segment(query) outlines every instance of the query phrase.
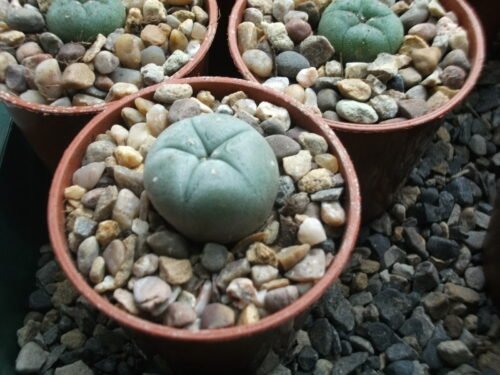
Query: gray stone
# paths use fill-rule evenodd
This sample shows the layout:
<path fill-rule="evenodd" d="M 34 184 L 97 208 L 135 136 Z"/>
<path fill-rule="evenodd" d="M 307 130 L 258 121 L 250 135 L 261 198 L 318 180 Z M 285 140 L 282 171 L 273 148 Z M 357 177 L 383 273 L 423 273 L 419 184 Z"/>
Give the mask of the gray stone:
<path fill-rule="evenodd" d="M 471 363 L 474 358 L 474 356 L 466 346 L 466 345 L 459 340 L 453 340 L 451 341 L 444 341 L 440 343 L 437 347 L 439 355 L 445 362 L 453 367 L 457 367 L 465 363 Z"/>
<path fill-rule="evenodd" d="M 368 358 L 368 353 L 364 352 L 355 353 L 350 355 L 346 357 L 342 357 L 333 363 L 332 374 L 349 374 L 351 373 L 365 363 Z"/>
<path fill-rule="evenodd" d="M 189 257 L 189 249 L 188 244 L 184 238 L 178 234 L 174 232 L 165 230 L 158 232 L 154 233 L 147 238 L 147 242 L 153 251 L 155 253 L 160 256 L 166 256 L 178 259 L 185 259 Z"/>
<path fill-rule="evenodd" d="M 298 153 L 301 149 L 299 144 L 295 141 L 289 137 L 284 135 L 277 134 L 275 135 L 271 135 L 265 138 L 273 150 L 278 160 L 282 159 L 282 158 L 294 155 Z"/>
<path fill-rule="evenodd" d="M 48 357 L 49 353 L 43 350 L 37 343 L 33 342 L 29 342 L 24 346 L 21 349 L 17 357 L 15 366 L 17 372 L 22 374 L 29 373 L 33 373 L 37 372 L 41 369 Z"/>
<path fill-rule="evenodd" d="M 83 361 L 79 360 L 71 364 L 61 367 L 57 368 L 54 373 L 54 375 L 93 375 L 94 371 L 87 366 Z"/>
<path fill-rule="evenodd" d="M 310 65 L 314 67 L 318 67 L 324 64 L 331 59 L 335 52 L 334 48 L 328 40 L 328 39 L 323 36 L 317 35 L 311 35 L 302 41 L 300 45 L 300 53 L 309 61 Z"/>
<path fill-rule="evenodd" d="M 417 352 L 407 344 L 403 342 L 392 345 L 385 352 L 389 361 L 392 362 L 403 360 L 414 360 L 418 358 Z"/>
<path fill-rule="evenodd" d="M 54 34 L 53 34 L 49 32 L 45 32 L 39 35 L 39 41 L 44 51 L 54 56 L 58 53 L 60 49 L 64 44 L 60 38 Z"/>
<path fill-rule="evenodd" d="M 483 271 L 483 267 L 479 266 L 475 267 L 471 267 L 467 269 L 466 270 L 464 275 L 467 286 L 478 291 L 480 291 L 484 288 L 485 284 L 485 276 Z"/>
<path fill-rule="evenodd" d="M 405 360 L 401 360 L 403 361 L 392 362 L 394 363 L 389 364 L 385 370 L 385 374 L 390 375 L 413 375 L 414 371 L 414 363 L 411 361 Z"/>
<path fill-rule="evenodd" d="M 352 100 L 344 100 L 339 101 L 336 106 L 336 111 L 339 116 L 343 119 L 354 123 L 369 124 L 376 123 L 379 119 L 379 118 L 375 110 L 370 105 L 356 101 Z"/>
<path fill-rule="evenodd" d="M 277 71 L 278 75 L 287 77 L 291 79 L 295 80 L 296 77 L 300 70 L 311 67 L 309 61 L 302 55 L 294 51 L 285 51 L 276 56 L 276 61 Z"/>
<path fill-rule="evenodd" d="M 45 22 L 44 18 L 40 12 L 37 8 L 26 3 L 23 7 L 19 6 L 12 5 L 8 13 L 6 21 L 10 28 L 14 30 L 18 30 L 27 33 L 35 33 L 39 32 L 43 30 L 45 26 Z"/>
<path fill-rule="evenodd" d="M 348 301 L 342 294 L 339 286 L 336 284 L 329 289 L 323 298 L 323 303 L 325 311 L 326 317 L 331 321 L 341 330 L 345 332 L 348 332 L 352 331 L 355 325 L 355 320 L 351 305 Z"/>
<path fill-rule="evenodd" d="M 206 269 L 210 272 L 218 272 L 223 269 L 226 264 L 228 258 L 229 252 L 225 246 L 213 243 L 208 243 L 204 246 L 201 258 L 201 263 L 205 269 Z"/>

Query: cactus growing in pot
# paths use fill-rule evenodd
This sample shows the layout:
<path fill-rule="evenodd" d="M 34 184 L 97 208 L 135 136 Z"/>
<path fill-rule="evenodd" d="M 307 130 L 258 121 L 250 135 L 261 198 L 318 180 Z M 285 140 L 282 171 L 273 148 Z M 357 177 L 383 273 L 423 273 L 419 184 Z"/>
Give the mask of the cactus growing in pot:
<path fill-rule="evenodd" d="M 391 9 L 377 0 L 339 0 L 329 5 L 322 15 L 318 28 L 318 34 L 325 36 L 333 45 L 337 53 L 341 55 L 344 62 L 358 61 L 367 62 L 374 60 L 381 52 L 394 53 L 399 49 L 404 37 L 404 29 L 401 20 Z"/>
<path fill-rule="evenodd" d="M 61 38 L 64 42 L 77 41 L 93 41 L 99 33 L 106 35 L 123 26 L 125 22 L 126 14 L 125 8 L 121 0 L 54 0 L 51 4 L 46 15 L 46 21 L 48 30 Z"/>
<path fill-rule="evenodd" d="M 206 114 L 179 121 L 168 128 L 162 133 L 148 154 L 145 165 L 144 182 L 149 198 L 157 210 L 169 223 L 186 236 L 196 241 L 226 243 L 236 241 L 253 232 L 261 226 L 270 214 L 278 191 L 279 172 L 277 160 L 271 148 L 261 135 L 245 122 L 228 115 L 216 114 Z"/>

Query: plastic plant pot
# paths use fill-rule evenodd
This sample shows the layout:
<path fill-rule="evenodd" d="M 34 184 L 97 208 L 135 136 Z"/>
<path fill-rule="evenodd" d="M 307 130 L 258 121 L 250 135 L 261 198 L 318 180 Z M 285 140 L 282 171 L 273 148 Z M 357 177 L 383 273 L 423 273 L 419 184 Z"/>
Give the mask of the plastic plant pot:
<path fill-rule="evenodd" d="M 498 308 L 500 308 L 500 291 L 498 287 L 500 284 L 500 276 L 499 272 L 500 266 L 500 189 L 497 189 L 497 198 L 495 204 L 494 211 L 491 217 L 487 235 L 485 240 L 483 254 L 484 259 L 483 264 L 484 271 L 486 278 L 489 294 Z"/>
<path fill-rule="evenodd" d="M 16 95 L 0 92 L 0 100 L 4 102 L 14 122 L 20 129 L 38 156 L 51 171 L 55 169 L 60 158 L 65 149 L 74 137 L 91 118 L 111 105 L 107 103 L 95 106 L 69 107 L 57 107 L 27 102 Z M 206 0 L 206 10 L 209 15 L 209 22 L 206 37 L 195 57 L 173 75 L 170 77 L 173 79 L 206 74 L 208 70 L 208 52 L 215 36 L 218 22 L 218 8 L 216 0 Z"/>
<path fill-rule="evenodd" d="M 366 125 L 322 120 L 332 128 L 345 146 L 355 165 L 360 183 L 363 200 L 363 222 L 368 222 L 381 214 L 389 207 L 397 193 L 431 141 L 435 133 L 443 121 L 444 117 L 464 100 L 476 83 L 480 75 L 485 58 L 485 39 L 479 19 L 472 8 L 463 0 L 440 0 L 446 9 L 455 12 L 459 20 L 459 24 L 467 30 L 470 41 L 470 58 L 472 66 L 465 84 L 455 96 L 445 105 L 430 113 L 414 119 L 386 124 Z M 246 80 L 259 81 L 249 70 L 243 60 L 237 45 L 237 27 L 242 21 L 244 11 L 247 5 L 247 0 L 237 0 L 230 17 L 228 32 L 230 51 L 236 66 Z"/>
<path fill-rule="evenodd" d="M 279 332 L 299 324 L 299 319 L 324 293 L 327 288 L 338 278 L 349 260 L 357 239 L 360 223 L 360 214 L 361 204 L 358 183 L 354 168 L 347 152 L 333 131 L 315 117 L 299 108 L 288 98 L 277 92 L 266 90 L 259 85 L 251 82 L 231 78 L 209 77 L 196 77 L 180 80 L 172 80 L 172 83 L 189 83 L 195 93 L 201 90 L 210 90 L 215 97 L 222 97 L 233 92 L 241 90 L 256 101 L 267 101 L 287 109 L 293 122 L 307 130 L 321 135 L 327 139 L 330 151 L 338 158 L 341 172 L 345 180 L 345 207 L 347 219 L 341 244 L 333 262 L 322 279 L 310 290 L 293 304 L 253 325 L 195 332 L 175 329 L 150 322 L 133 316 L 117 308 L 93 290 L 76 268 L 66 240 L 63 190 L 71 183 L 73 173 L 80 165 L 88 144 L 99 134 L 107 130 L 114 124 L 121 120 L 121 109 L 131 105 L 136 97 L 151 99 L 156 87 L 151 87 L 115 103 L 105 112 L 98 115 L 78 134 L 65 152 L 56 171 L 50 191 L 48 209 L 49 233 L 56 257 L 67 277 L 80 293 L 95 307 L 127 329 L 145 351 L 151 354 L 158 355 L 180 374 L 209 373 L 252 373 L 264 357 L 272 344 L 280 338 Z"/>

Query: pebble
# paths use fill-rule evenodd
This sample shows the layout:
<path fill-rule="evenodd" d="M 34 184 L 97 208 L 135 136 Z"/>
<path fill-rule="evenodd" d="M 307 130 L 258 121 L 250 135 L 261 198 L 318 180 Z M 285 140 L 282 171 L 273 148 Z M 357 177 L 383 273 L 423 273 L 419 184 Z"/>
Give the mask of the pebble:
<path fill-rule="evenodd" d="M 385 120 L 390 119 L 396 117 L 399 109 L 397 101 L 388 95 L 379 95 L 370 99 L 369 103 L 374 110 L 376 111 L 378 115 L 381 120 Z"/>
<path fill-rule="evenodd" d="M 305 39 L 312 34 L 312 29 L 309 23 L 302 19 L 298 18 L 292 18 L 287 22 L 285 26 L 288 34 L 294 43 L 299 44 Z"/>
<path fill-rule="evenodd" d="M 427 20 L 429 16 L 429 11 L 427 1 L 415 1 L 410 7 L 400 18 L 400 19 L 404 26 L 406 31 L 407 30 L 414 26 Z"/>
<path fill-rule="evenodd" d="M 328 40 L 328 39 L 323 36 L 316 35 L 312 35 L 304 39 L 300 44 L 300 52 L 309 62 L 313 67 L 318 67 L 324 64 L 333 57 L 335 51 L 333 47 Z"/>
<path fill-rule="evenodd" d="M 78 361 L 68 365 L 56 368 L 54 375 L 93 375 L 94 373 L 82 360 L 78 360 Z"/>
<path fill-rule="evenodd" d="M 49 32 L 44 32 L 39 35 L 39 42 L 41 45 L 44 51 L 53 56 L 57 55 L 57 54 L 64 43 L 62 41 L 58 36 Z"/>
<path fill-rule="evenodd" d="M 201 262 L 204 268 L 213 273 L 218 272 L 222 270 L 226 264 L 229 254 L 228 250 L 225 246 L 213 243 L 208 243 L 204 246 L 201 258 Z"/>
<path fill-rule="evenodd" d="M 99 244 L 95 236 L 91 236 L 82 241 L 78 248 L 77 259 L 77 263 L 78 269 L 83 275 L 88 275 L 92 266 L 92 265 L 99 254 Z"/>
<path fill-rule="evenodd" d="M 296 77 L 297 82 L 303 87 L 306 88 L 313 86 L 316 81 L 318 77 L 318 73 L 316 69 L 314 68 L 307 68 L 299 71 Z"/>
<path fill-rule="evenodd" d="M 154 96 L 154 100 L 166 104 L 171 104 L 177 100 L 191 97 L 193 94 L 193 90 L 191 86 L 187 84 L 165 84 L 167 85 L 160 86 L 155 92 Z"/>
<path fill-rule="evenodd" d="M 289 137 L 281 134 L 277 134 L 275 135 L 271 135 L 265 138 L 266 140 L 273 150 L 274 153 L 278 160 L 281 160 L 287 157 L 295 155 L 299 153 L 301 149 L 299 144 L 295 141 Z"/>
<path fill-rule="evenodd" d="M 255 302 L 257 298 L 257 291 L 254 286 L 252 280 L 245 278 L 237 278 L 232 280 L 226 289 L 227 296 L 232 300 L 233 305 L 241 309 L 242 309 L 246 306 Z"/>
<path fill-rule="evenodd" d="M 49 59 L 44 61 L 43 61 L 36 67 L 34 75 L 34 82 L 37 88 L 42 95 L 48 100 L 54 100 L 58 98 L 62 95 L 63 91 L 62 80 L 62 74 L 58 64 L 57 60 L 53 59 Z"/>
<path fill-rule="evenodd" d="M 33 56 L 39 54 L 43 54 L 43 51 L 38 44 L 39 43 L 33 42 L 27 42 L 19 47 L 16 52 L 16 59 L 21 63 L 25 58 Z"/>
<path fill-rule="evenodd" d="M 437 28 L 435 24 L 428 22 L 424 23 L 416 24 L 408 30 L 408 34 L 418 36 L 427 42 L 429 42 L 433 40 L 437 33 Z"/>
<path fill-rule="evenodd" d="M 265 297 L 264 305 L 267 310 L 273 312 L 280 310 L 285 307 L 296 301 L 299 297 L 298 290 L 296 286 L 287 286 L 268 291 Z"/>
<path fill-rule="evenodd" d="M 471 67 L 470 61 L 464 51 L 460 49 L 456 49 L 449 52 L 443 59 L 440 65 L 443 68 L 453 65 L 453 66 L 457 66 L 461 68 L 466 71 L 469 71 Z"/>
<path fill-rule="evenodd" d="M 324 276 L 326 267 L 325 253 L 321 250 L 317 249 L 313 249 L 297 264 L 284 275 L 288 278 L 293 281 L 301 283 L 312 282 L 316 281 L 320 279 Z M 300 237 L 300 231 L 299 234 Z"/>
<path fill-rule="evenodd" d="M 63 85 L 65 89 L 74 89 L 78 90 L 85 89 L 90 87 L 94 84 L 95 78 L 94 72 L 90 69 L 88 65 L 83 63 L 75 63 L 68 66 L 63 72 L 62 77 Z"/>
<path fill-rule="evenodd" d="M 367 101 L 371 96 L 371 89 L 369 85 L 364 82 L 360 79 L 344 79 L 337 84 L 337 88 L 344 97 L 355 100 L 361 102 Z"/>
<path fill-rule="evenodd" d="M 462 68 L 453 65 L 449 65 L 442 71 L 441 75 L 441 79 L 444 85 L 452 89 L 459 89 L 463 87 L 467 74 Z"/>
<path fill-rule="evenodd" d="M 346 214 L 344 209 L 339 202 L 322 202 L 321 207 L 321 218 L 324 223 L 331 227 L 335 228 L 342 227 L 346 222 Z"/>
<path fill-rule="evenodd" d="M 258 43 L 258 35 L 256 25 L 252 22 L 243 22 L 238 25 L 237 30 L 237 40 L 238 46 L 240 53 L 244 53 L 245 51 L 255 49 Z"/>
<path fill-rule="evenodd" d="M 425 115 L 428 111 L 428 106 L 425 100 L 419 99 L 407 99 L 405 100 L 400 100 L 398 103 L 399 107 L 399 111 L 401 115 L 407 118 L 416 118 Z"/>
<path fill-rule="evenodd" d="M 98 73 L 106 75 L 111 73 L 118 67 L 120 62 L 117 56 L 112 53 L 108 51 L 100 51 L 96 56 L 93 61 L 95 69 Z"/>
<path fill-rule="evenodd" d="M 128 312 L 131 314 L 135 315 L 139 315 L 140 312 L 137 307 L 134 300 L 133 294 L 127 290 L 118 288 L 120 289 L 116 289 L 113 293 L 113 297 L 117 302 L 119 306 L 123 308 Z"/>
<path fill-rule="evenodd" d="M 379 118 L 375 110 L 369 105 L 365 103 L 361 103 L 353 100 L 347 100 L 343 99 L 338 102 L 336 108 L 337 113 L 341 118 L 350 122 L 356 123 L 367 124 L 372 124 L 377 122 Z"/>
<path fill-rule="evenodd" d="M 261 26 L 269 41 L 275 50 L 280 51 L 292 50 L 294 46 L 293 42 L 288 35 L 285 25 L 281 22 L 276 22 L 272 23 L 262 22 Z"/>
<path fill-rule="evenodd" d="M 8 65 L 5 71 L 5 82 L 7 87 L 12 90 L 16 92 L 24 92 L 27 88 L 27 83 L 25 77 L 25 72 L 26 68 L 21 65 Z"/>
<path fill-rule="evenodd" d="M 105 167 L 105 162 L 96 162 L 94 163 L 90 163 L 78 169 L 73 175 L 73 184 L 78 185 L 84 189 L 89 190 L 93 189 L 101 177 L 104 171 Z"/>
<path fill-rule="evenodd" d="M 15 368 L 18 373 L 34 373 L 39 371 L 47 360 L 49 353 L 44 350 L 41 346 L 34 342 L 29 342 L 22 347 L 16 359 Z"/>
<path fill-rule="evenodd" d="M 435 70 L 438 65 L 442 55 L 442 53 L 440 49 L 436 47 L 429 47 L 427 48 L 416 49 L 411 52 L 411 55 L 415 69 L 425 77 L 429 76 Z"/>
<path fill-rule="evenodd" d="M 251 272 L 252 279 L 255 285 L 255 286 L 259 287 L 264 284 L 273 280 L 277 279 L 279 275 L 278 269 L 272 266 L 268 265 L 257 265 L 252 267 Z"/>
<path fill-rule="evenodd" d="M 110 89 L 105 99 L 106 102 L 117 100 L 129 95 L 131 95 L 139 91 L 138 87 L 136 85 L 128 83 L 120 82 L 114 84 L 113 85 Z"/>
<path fill-rule="evenodd" d="M 444 341 L 439 344 L 437 348 L 439 355 L 445 362 L 453 367 L 457 367 L 465 363 L 470 363 L 474 358 L 474 356 L 463 342 L 459 340 L 455 340 L 451 341 Z"/>
<path fill-rule="evenodd" d="M 264 78 L 271 76 L 273 69 L 273 62 L 271 58 L 268 54 L 260 50 L 256 49 L 251 49 L 244 52 L 242 56 L 245 63 L 250 71 L 259 77 Z"/>
<path fill-rule="evenodd" d="M 299 227 L 298 235 L 297 235 L 299 242 L 303 244 L 307 244 L 313 246 L 323 242 L 327 239 L 325 231 L 322 224 L 318 219 L 314 218 L 308 217 L 302 223 Z"/>
<path fill-rule="evenodd" d="M 294 51 L 286 51 L 277 55 L 276 57 L 277 75 L 287 77 L 291 79 L 295 79 L 297 75 L 302 69 L 306 69 L 310 67 L 309 61 L 302 55 Z"/>
<path fill-rule="evenodd" d="M 29 4 L 25 4 L 24 6 L 11 6 L 7 16 L 6 22 L 12 30 L 18 30 L 27 33 L 37 33 L 43 31 L 45 26 L 45 22 L 44 18 L 40 12 L 37 8 Z"/>
<path fill-rule="evenodd" d="M 175 302 L 170 304 L 167 311 L 165 323 L 169 326 L 180 328 L 184 327 L 193 323 L 197 319 L 197 315 L 192 306 L 188 304 L 180 302 Z"/>
<path fill-rule="evenodd" d="M 191 57 L 186 53 L 181 50 L 175 50 L 167 59 L 164 64 L 163 67 L 166 75 L 172 75 L 180 69 L 190 61 Z"/>
<path fill-rule="evenodd" d="M 118 164 L 131 169 L 138 167 L 143 161 L 143 156 L 137 151 L 133 147 L 121 145 L 115 148 L 113 153 L 115 157 Z"/>
<path fill-rule="evenodd" d="M 227 306 L 223 305 L 219 303 L 214 303 L 207 305 L 201 317 L 201 329 L 216 329 L 228 327 L 234 325 L 236 318 L 235 314 L 233 310 Z"/>
<path fill-rule="evenodd" d="M 171 285 L 177 285 L 184 284 L 189 281 L 193 275 L 193 273 L 190 260 L 184 259 L 180 259 L 170 258 L 162 255 L 159 259 L 159 272 L 161 278 Z"/>
<path fill-rule="evenodd" d="M 398 56 L 392 55 L 385 53 L 380 53 L 374 61 L 367 66 L 367 72 L 372 75 L 384 82 L 386 82 L 392 78 L 398 73 L 399 65 Z"/>
<path fill-rule="evenodd" d="M 85 52 L 85 47 L 78 43 L 65 43 L 59 50 L 56 59 L 60 62 L 67 65 L 74 63 L 80 60 L 84 56 Z"/>
<path fill-rule="evenodd" d="M 167 306 L 164 306 L 171 294 L 171 287 L 160 278 L 155 276 L 146 276 L 148 277 L 141 278 L 135 281 L 133 291 L 134 299 L 139 308 L 146 311 L 154 314 L 164 312 Z"/>
<path fill-rule="evenodd" d="M 141 52 L 144 48 L 144 44 L 140 38 L 132 34 L 122 34 L 116 38 L 114 45 L 114 51 L 120 62 L 123 67 L 134 69 L 139 69 L 141 66 Z"/>

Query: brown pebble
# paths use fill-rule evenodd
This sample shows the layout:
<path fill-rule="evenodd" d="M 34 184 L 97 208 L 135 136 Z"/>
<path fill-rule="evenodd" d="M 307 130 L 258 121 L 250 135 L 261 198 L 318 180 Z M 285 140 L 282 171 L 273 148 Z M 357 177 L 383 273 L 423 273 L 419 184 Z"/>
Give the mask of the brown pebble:
<path fill-rule="evenodd" d="M 467 73 L 463 69 L 459 67 L 454 65 L 450 65 L 443 70 L 441 74 L 441 79 L 444 85 L 449 87 L 452 89 L 458 89 L 462 88 L 467 77 Z"/>
<path fill-rule="evenodd" d="M 180 302 L 175 302 L 170 304 L 167 311 L 165 322 L 168 326 L 176 327 L 179 328 L 184 327 L 194 322 L 197 318 L 196 312 L 194 311 L 193 307 L 186 303 Z"/>
<path fill-rule="evenodd" d="M 414 67 L 425 77 L 431 74 L 435 70 L 438 65 L 442 55 L 442 53 L 440 49 L 436 47 L 430 47 L 426 48 L 416 49 L 411 52 L 411 56 L 413 60 Z"/>
<path fill-rule="evenodd" d="M 428 107 L 426 101 L 419 99 L 408 99 L 406 100 L 400 100 L 398 103 L 399 107 L 399 111 L 401 115 L 407 118 L 415 118 L 423 115 L 428 112 Z"/>
<path fill-rule="evenodd" d="M 201 329 L 215 329 L 228 327 L 234 325 L 236 320 L 235 313 L 231 308 L 225 305 L 218 303 L 214 303 L 206 306 L 201 318 Z"/>

